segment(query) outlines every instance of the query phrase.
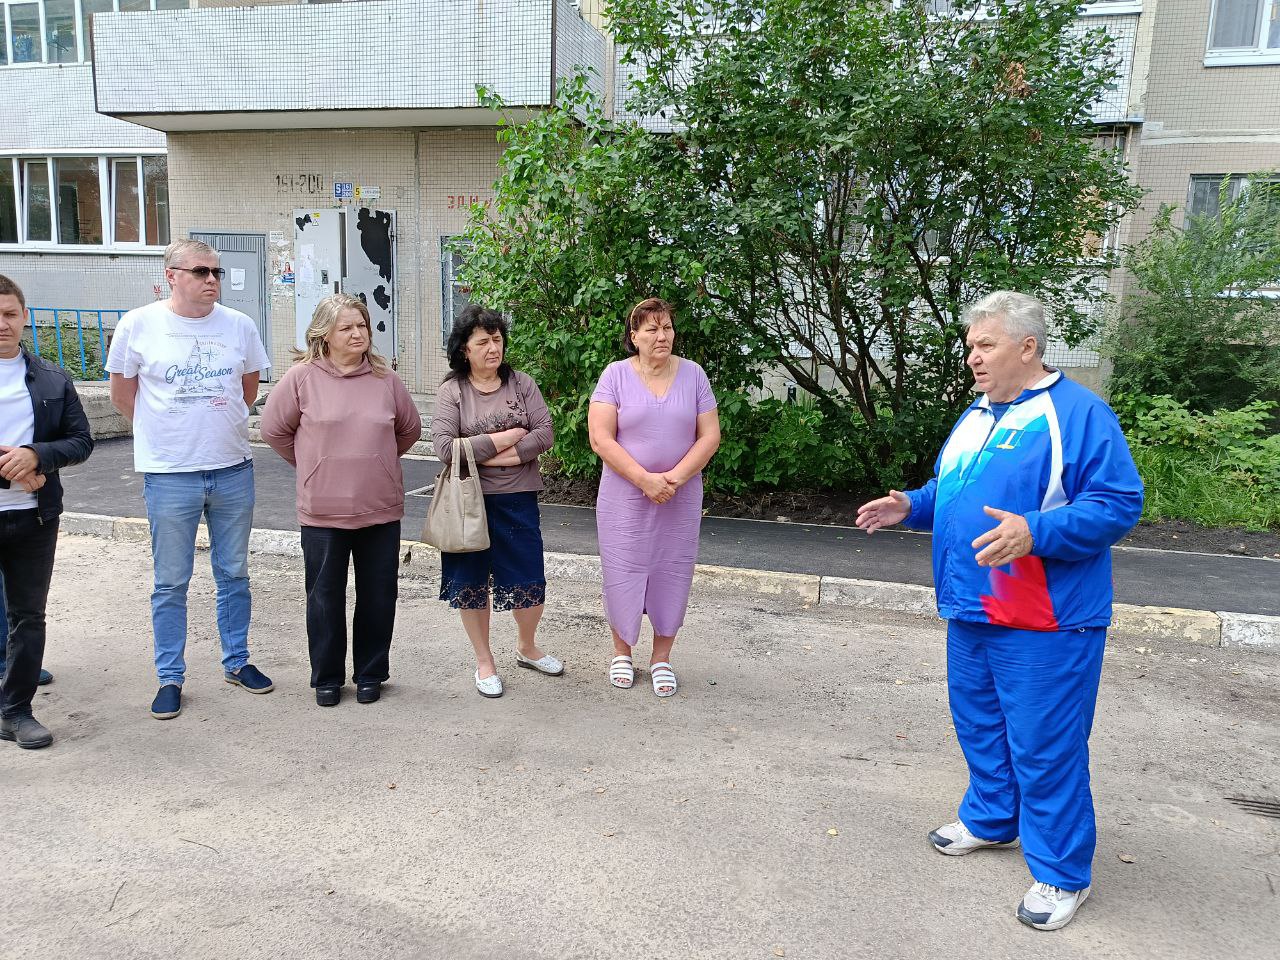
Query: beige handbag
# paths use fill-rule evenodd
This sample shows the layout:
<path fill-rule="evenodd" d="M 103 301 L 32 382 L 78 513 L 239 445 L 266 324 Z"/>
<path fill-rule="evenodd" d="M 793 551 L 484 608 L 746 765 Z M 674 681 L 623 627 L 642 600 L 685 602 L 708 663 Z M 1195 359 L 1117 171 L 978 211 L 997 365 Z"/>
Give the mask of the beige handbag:
<path fill-rule="evenodd" d="M 452 462 L 443 468 L 437 477 L 432 500 L 428 510 L 422 540 L 439 548 L 440 552 L 455 553 L 477 552 L 487 549 L 490 545 L 485 506 L 472 445 L 469 438 L 455 438 L 452 442 Z M 467 477 L 461 476 L 462 456 L 465 451 Z"/>

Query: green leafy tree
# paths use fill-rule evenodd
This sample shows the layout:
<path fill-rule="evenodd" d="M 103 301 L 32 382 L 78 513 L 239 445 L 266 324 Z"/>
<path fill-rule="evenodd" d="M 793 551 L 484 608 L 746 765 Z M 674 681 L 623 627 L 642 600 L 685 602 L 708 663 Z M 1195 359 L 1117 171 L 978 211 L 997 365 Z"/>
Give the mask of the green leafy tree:
<path fill-rule="evenodd" d="M 1076 28 L 1076 3 L 1051 0 L 1020 2 L 954 3 L 951 16 L 933 16 L 933 3 L 909 0 L 895 7 L 880 0 L 617 0 L 610 21 L 634 68 L 637 107 L 667 119 L 707 197 L 700 233 L 737 252 L 719 259 L 725 274 L 708 279 L 708 294 L 778 347 L 775 362 L 818 400 L 828 428 L 865 441 L 890 481 L 923 475 L 957 410 L 968 402 L 971 379 L 963 361 L 961 317 L 964 306 L 992 288 L 1011 288 L 1038 295 L 1053 308 L 1060 333 L 1073 342 L 1093 332 L 1099 273 L 1114 265 L 1094 248 L 1137 197 L 1118 156 L 1091 138 L 1091 109 L 1115 77 L 1108 36 Z"/>
<path fill-rule="evenodd" d="M 762 340 L 705 293 L 706 256 L 715 254 L 687 212 L 703 204 L 698 182 L 665 141 L 633 125 L 619 127 L 608 120 L 589 90 L 586 76 L 578 76 L 559 85 L 556 107 L 520 124 L 502 121 L 498 135 L 505 148 L 492 211 L 477 207 L 463 239 L 468 248 L 464 275 L 472 288 L 472 299 L 509 312 L 514 318 L 511 340 L 512 361 L 538 381 L 555 419 L 557 439 L 553 453 L 566 473 L 577 475 L 599 470 L 587 438 L 586 416 L 591 390 L 606 364 L 625 355 L 620 344 L 626 316 L 639 300 L 655 295 L 671 301 L 677 310 L 677 351 L 703 365 L 717 390 L 722 419 L 743 429 L 728 429 L 714 468 L 724 477 L 750 467 L 747 389 L 759 383 L 759 371 L 767 356 Z M 506 105 L 486 92 L 485 104 L 501 111 Z"/>
<path fill-rule="evenodd" d="M 1182 227 L 1176 223 L 1178 208 L 1162 207 L 1147 238 L 1135 248 L 1127 262 L 1138 288 L 1125 298 L 1125 311 L 1109 328 L 1104 344 L 1114 363 L 1109 388 L 1116 394 L 1171 397 L 1199 413 L 1222 408 L 1234 409 L 1260 397 L 1280 398 L 1280 300 L 1273 295 L 1280 287 L 1280 183 L 1272 177 L 1256 177 L 1233 199 L 1228 178 L 1220 186 L 1218 215 L 1186 215 Z"/>
<path fill-rule="evenodd" d="M 800 473 L 759 462 L 761 455 L 823 450 L 828 485 L 897 482 L 921 477 L 971 387 L 959 321 L 964 305 L 993 288 L 1014 288 L 1039 295 L 1054 308 L 1059 329 L 1070 341 L 1086 336 L 1105 256 L 1087 250 L 1137 198 L 1118 157 L 1090 137 L 1090 110 L 1113 77 L 1105 35 L 1075 29 L 1075 3 L 1055 0 L 987 4 L 992 17 L 978 16 L 973 5 L 941 18 L 917 0 L 896 7 L 879 0 L 618 0 L 609 11 L 614 33 L 632 67 L 633 108 L 670 126 L 667 134 L 607 120 L 580 80 L 560 88 L 559 108 L 501 132 L 506 148 L 493 211 L 475 215 L 467 273 L 478 299 L 514 313 L 516 355 L 545 386 L 561 433 L 556 452 L 571 471 L 595 467 L 585 443 L 585 412 L 590 385 L 616 349 L 622 319 L 635 300 L 655 293 L 677 303 L 682 352 L 705 364 L 720 399 L 726 442 L 713 464 L 712 481 L 729 487 L 784 482 Z M 818 417 L 780 418 L 747 407 L 744 394 L 767 361 L 813 395 Z M 817 446 L 798 437 L 805 428 L 821 434 Z"/>

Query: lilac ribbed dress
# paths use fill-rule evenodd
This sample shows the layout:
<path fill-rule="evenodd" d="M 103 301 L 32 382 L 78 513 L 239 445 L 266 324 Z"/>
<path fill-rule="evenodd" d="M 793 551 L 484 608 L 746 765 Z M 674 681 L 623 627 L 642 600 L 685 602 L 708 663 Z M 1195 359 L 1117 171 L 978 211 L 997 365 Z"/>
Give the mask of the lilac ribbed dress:
<path fill-rule="evenodd" d="M 666 504 L 658 505 L 605 464 L 597 497 L 597 528 L 603 576 L 604 607 L 609 624 L 628 645 L 634 646 L 639 636 L 642 614 L 647 613 L 656 635 L 673 636 L 683 623 L 697 554 L 703 494 L 701 474 L 687 481 Z M 696 417 L 717 407 L 706 372 L 696 363 L 682 358 L 667 395 L 657 399 L 628 360 L 611 363 L 603 373 L 590 400 L 615 406 L 618 412 L 616 440 L 647 471 L 659 473 L 675 468 L 696 441 Z"/>

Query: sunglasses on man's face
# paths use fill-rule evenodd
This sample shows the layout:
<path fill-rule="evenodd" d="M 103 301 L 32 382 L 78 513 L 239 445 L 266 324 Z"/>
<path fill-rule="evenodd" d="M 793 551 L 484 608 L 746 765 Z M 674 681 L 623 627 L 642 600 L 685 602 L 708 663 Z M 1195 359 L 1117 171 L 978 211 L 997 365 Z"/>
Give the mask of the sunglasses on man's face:
<path fill-rule="evenodd" d="M 201 265 L 194 268 L 174 267 L 170 267 L 170 269 L 179 270 L 190 273 L 197 278 L 202 280 L 207 278 L 211 275 L 220 280 L 224 277 L 226 272 L 225 268 L 217 267 L 210 267 Z"/>

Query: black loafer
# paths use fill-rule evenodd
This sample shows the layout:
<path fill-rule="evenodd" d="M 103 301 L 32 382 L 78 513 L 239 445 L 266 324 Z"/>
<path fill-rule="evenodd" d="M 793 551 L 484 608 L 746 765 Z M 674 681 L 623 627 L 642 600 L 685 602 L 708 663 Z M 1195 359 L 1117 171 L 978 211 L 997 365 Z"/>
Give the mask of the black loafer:
<path fill-rule="evenodd" d="M 357 702 L 363 704 L 373 703 L 380 699 L 381 691 L 381 683 L 374 683 L 372 684 L 365 684 L 357 686 Z"/>
<path fill-rule="evenodd" d="M 340 703 L 342 695 L 342 688 L 338 686 L 328 686 L 324 687 L 317 687 L 315 693 L 317 705 L 327 707 L 335 706 Z"/>

